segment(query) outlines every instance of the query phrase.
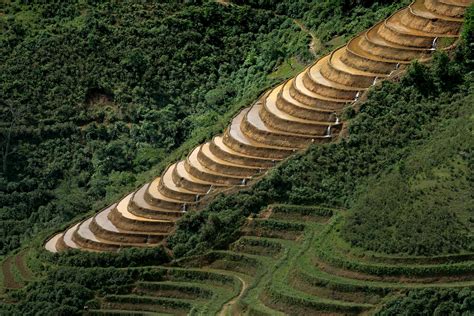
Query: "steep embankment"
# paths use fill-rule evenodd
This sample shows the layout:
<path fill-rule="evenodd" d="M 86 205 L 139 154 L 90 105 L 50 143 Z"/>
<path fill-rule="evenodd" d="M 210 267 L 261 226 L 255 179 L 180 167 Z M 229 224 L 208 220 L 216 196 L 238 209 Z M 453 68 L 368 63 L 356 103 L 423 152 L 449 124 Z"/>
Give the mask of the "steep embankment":
<path fill-rule="evenodd" d="M 266 92 L 250 107 L 245 109 L 236 116 L 223 135 L 216 136 L 210 141 L 197 147 L 189 153 L 186 159 L 170 165 L 162 175 L 91 218 L 74 225 L 50 239 L 46 245 L 47 250 L 58 251 L 73 248 L 104 251 L 137 246 L 149 247 L 157 244 L 173 230 L 175 222 L 188 211 L 199 206 L 204 196 L 214 194 L 236 186 L 244 186 L 261 176 L 278 162 L 313 143 L 324 144 L 336 139 L 343 126 L 341 114 L 351 103 L 358 100 L 364 92 L 381 80 L 390 78 L 414 59 L 428 60 L 436 49 L 443 50 L 458 37 L 467 2 L 449 2 L 417 0 L 408 7 L 399 11 L 353 39 L 346 45 L 323 57 L 295 77 Z"/>

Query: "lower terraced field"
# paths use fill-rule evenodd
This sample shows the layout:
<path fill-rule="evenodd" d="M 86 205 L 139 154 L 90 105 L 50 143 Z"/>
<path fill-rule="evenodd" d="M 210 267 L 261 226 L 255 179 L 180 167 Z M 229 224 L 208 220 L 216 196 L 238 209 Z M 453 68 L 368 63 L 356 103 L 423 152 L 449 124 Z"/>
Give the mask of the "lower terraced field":
<path fill-rule="evenodd" d="M 1 262 L 0 285 L 0 301 L 6 291 L 12 290 L 19 289 L 23 287 L 29 282 L 34 280 L 34 276 L 32 270 L 28 267 L 27 260 L 28 262 L 29 249 L 23 249 L 17 253 L 6 258 Z"/>
<path fill-rule="evenodd" d="M 346 211 L 324 207 L 305 207 L 293 205 L 270 205 L 255 218 L 250 218 L 242 231 L 242 236 L 226 250 L 212 251 L 204 255 L 178 260 L 169 267 L 148 267 L 132 286 L 125 286 L 118 294 L 101 296 L 93 303 L 97 306 L 90 313 L 100 315 L 156 312 L 175 315 L 194 314 L 209 315 L 213 314 L 224 315 L 246 314 L 255 315 L 327 315 L 338 315 L 357 314 L 375 311 L 380 303 L 392 294 L 411 289 L 473 287 L 472 272 L 474 254 L 444 257 L 399 257 L 373 254 L 369 256 L 349 247 L 337 234 Z"/>

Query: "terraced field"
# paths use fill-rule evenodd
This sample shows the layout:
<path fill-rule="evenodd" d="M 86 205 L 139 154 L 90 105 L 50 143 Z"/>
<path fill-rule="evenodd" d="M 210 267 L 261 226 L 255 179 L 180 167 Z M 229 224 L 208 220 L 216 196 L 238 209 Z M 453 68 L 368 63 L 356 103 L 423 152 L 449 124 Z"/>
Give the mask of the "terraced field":
<path fill-rule="evenodd" d="M 450 49 L 457 38 L 463 22 L 463 14 L 470 1 L 462 0 L 416 0 L 412 4 L 373 26 L 330 54 L 321 58 L 298 75 L 268 91 L 250 107 L 242 110 L 233 120 L 225 132 L 191 151 L 186 159 L 170 165 L 163 174 L 87 220 L 73 225 L 50 239 L 44 247 L 52 252 L 75 248 L 97 251 L 116 251 L 123 247 L 149 247 L 157 244 L 173 230 L 175 222 L 189 210 L 199 207 L 205 197 L 230 188 L 243 187 L 262 175 L 277 163 L 295 152 L 306 148 L 313 143 L 323 144 L 337 139 L 344 123 L 341 119 L 342 111 L 356 101 L 372 86 L 383 80 L 391 78 L 413 60 L 429 61 L 434 51 Z"/>
<path fill-rule="evenodd" d="M 173 267 L 156 267 L 151 277 L 139 280 L 132 288 L 125 288 L 123 294 L 105 296 L 100 299 L 100 309 L 92 310 L 93 314 L 106 314 L 123 313 L 127 310 L 176 314 L 231 315 L 241 314 L 256 315 L 341 315 L 371 313 L 389 296 L 409 289 L 428 288 L 474 287 L 473 262 L 474 254 L 468 254 L 440 257 L 400 257 L 361 253 L 345 244 L 337 235 L 338 227 L 344 216 L 344 211 L 323 207 L 304 207 L 292 205 L 271 205 L 256 218 L 250 218 L 242 231 L 242 237 L 230 246 L 229 250 L 212 251 L 202 256 L 186 258 L 173 263 Z"/>
<path fill-rule="evenodd" d="M 27 262 L 26 262 L 29 250 L 25 249 L 4 259 L 1 264 L 1 276 L 2 286 L 0 287 L 0 291 L 4 292 L 6 290 L 17 289 L 21 288 L 28 282 L 34 280 L 34 276 L 33 273 L 27 265 Z"/>
<path fill-rule="evenodd" d="M 112 295 L 101 296 L 89 305 L 95 308 L 88 309 L 90 314 L 97 315 L 141 313 L 152 313 L 180 315 L 193 314 L 210 315 L 218 313 L 222 306 L 240 293 L 242 285 L 239 277 L 224 271 L 209 269 L 184 269 L 173 267 L 149 267 L 140 270 L 139 276 L 134 284 L 125 286 L 116 293 Z"/>

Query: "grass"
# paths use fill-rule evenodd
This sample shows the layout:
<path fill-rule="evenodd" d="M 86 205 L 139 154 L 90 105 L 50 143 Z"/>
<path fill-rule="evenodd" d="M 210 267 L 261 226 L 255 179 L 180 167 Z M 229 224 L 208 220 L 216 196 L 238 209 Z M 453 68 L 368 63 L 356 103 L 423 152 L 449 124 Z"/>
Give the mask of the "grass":
<path fill-rule="evenodd" d="M 231 249 L 236 252 L 240 252 L 250 254 L 263 256 L 278 257 L 281 253 L 283 247 L 281 243 L 270 238 L 260 238 L 249 236 L 245 236 L 240 239 L 231 246 Z"/>
<path fill-rule="evenodd" d="M 3 285 L 4 289 L 19 289 L 24 285 L 20 273 L 15 264 L 15 256 L 9 256 L 3 260 L 2 265 L 1 263 L 2 271 Z"/>
<path fill-rule="evenodd" d="M 355 257 L 344 256 L 349 250 L 342 251 L 337 248 L 338 241 L 337 231 L 341 224 L 342 217 L 338 217 L 332 224 L 328 226 L 318 240 L 320 246 L 317 250 L 317 256 L 321 259 L 339 268 L 347 269 L 369 275 L 384 277 L 390 276 L 412 278 L 438 277 L 443 276 L 443 277 L 462 276 L 471 273 L 474 269 L 474 261 L 463 261 L 454 263 L 428 264 L 392 264 L 373 262 L 369 260 L 361 260 Z"/>
<path fill-rule="evenodd" d="M 356 304 L 348 302 L 334 300 L 331 298 L 318 297 L 298 290 L 289 285 L 291 281 L 292 271 L 295 265 L 301 260 L 301 256 L 308 252 L 312 244 L 315 234 L 319 233 L 321 229 L 321 225 L 315 222 L 306 222 L 306 228 L 302 242 L 294 243 L 290 243 L 286 257 L 282 261 L 278 263 L 277 268 L 273 274 L 264 291 L 263 295 L 268 303 L 276 307 L 288 310 L 294 312 L 303 313 L 328 311 L 349 313 L 362 311 L 371 307 L 371 305 Z"/>
<path fill-rule="evenodd" d="M 450 263 L 463 262 L 474 259 L 474 253 L 470 252 L 463 252 L 456 254 L 433 256 L 421 256 L 399 255 L 393 255 L 371 251 L 355 247 L 353 247 L 338 234 L 331 234 L 331 243 L 337 250 L 340 253 L 355 260 L 366 262 L 393 264 L 429 264 Z M 340 225 L 334 229 L 336 230 L 340 229 Z"/>
<path fill-rule="evenodd" d="M 187 314 L 193 307 L 193 301 L 191 300 L 160 297 L 143 296 L 135 295 L 107 295 L 102 300 L 102 306 L 105 306 L 106 308 L 131 310 L 136 311 L 163 312 L 167 313 L 169 312 L 175 314 Z"/>
<path fill-rule="evenodd" d="M 305 67 L 305 65 L 299 61 L 294 57 L 290 57 L 292 58 L 287 59 L 281 63 L 275 71 L 268 75 L 269 80 L 270 79 L 285 80 L 289 78 L 294 76 L 302 71 Z"/>
<path fill-rule="evenodd" d="M 172 267 L 148 267 L 135 269 L 141 271 L 140 275 L 134 284 L 122 287 L 119 292 L 120 295 L 105 295 L 89 303 L 93 307 L 92 314 L 127 314 L 128 310 L 147 313 L 149 312 L 170 313 L 174 314 L 209 315 L 217 314 L 224 304 L 237 296 L 241 289 L 239 278 L 227 271 L 220 271 L 209 269 L 200 269 Z"/>
<path fill-rule="evenodd" d="M 102 315 L 106 316 L 111 315 L 124 315 L 122 316 L 129 315 L 144 315 L 163 316 L 169 316 L 174 314 L 166 313 L 147 312 L 139 311 L 119 310 L 99 310 L 93 309 L 95 310 L 89 310 L 88 315 Z"/>
<path fill-rule="evenodd" d="M 19 272 L 20 276 L 23 281 L 33 281 L 34 277 L 33 273 L 28 266 L 28 258 L 30 254 L 30 249 L 25 249 L 21 251 L 15 256 L 15 266 Z"/>
<path fill-rule="evenodd" d="M 28 282 L 34 281 L 36 277 L 29 267 L 28 263 L 30 255 L 30 250 L 31 249 L 27 248 L 7 257 L 4 257 L 1 263 L 0 284 L 0 299 L 4 298 L 8 300 L 7 293 L 10 291 L 20 289 L 24 287 Z"/>
<path fill-rule="evenodd" d="M 300 206 L 293 206 L 277 204 L 269 206 L 270 213 L 268 218 L 279 220 L 290 221 L 294 220 L 295 221 L 304 222 L 309 221 L 326 222 L 338 210 L 330 208 L 324 207 Z"/>
<path fill-rule="evenodd" d="M 199 299 L 207 299 L 213 297 L 213 291 L 206 286 L 201 286 L 193 283 L 183 282 L 179 282 L 166 281 L 162 282 L 138 282 L 133 292 L 136 294 L 144 295 L 161 296 L 172 298 Z"/>

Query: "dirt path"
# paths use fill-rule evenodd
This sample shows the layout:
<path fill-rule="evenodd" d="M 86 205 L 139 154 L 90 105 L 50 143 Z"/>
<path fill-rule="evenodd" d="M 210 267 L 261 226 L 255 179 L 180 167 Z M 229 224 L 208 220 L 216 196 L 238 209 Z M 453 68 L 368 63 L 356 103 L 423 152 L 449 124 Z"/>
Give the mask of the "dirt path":
<path fill-rule="evenodd" d="M 2 266 L 2 270 L 4 281 L 4 287 L 6 288 L 17 289 L 22 287 L 21 284 L 20 284 L 16 281 L 12 271 L 12 264 L 14 259 L 15 258 L 11 256 L 9 257 L 3 261 Z"/>
<path fill-rule="evenodd" d="M 312 55 L 316 57 L 321 45 L 320 42 L 319 38 L 312 32 L 300 21 L 296 19 L 293 19 L 294 23 L 299 26 L 302 31 L 308 33 L 311 37 L 312 40 L 311 41 L 309 45 L 309 49 Z"/>
<path fill-rule="evenodd" d="M 242 296 L 245 291 L 248 287 L 248 285 L 246 281 L 242 278 L 239 276 L 234 276 L 237 277 L 239 279 L 242 284 L 241 290 L 239 294 L 231 300 L 225 304 L 224 305 L 220 312 L 217 314 L 220 316 L 224 316 L 231 315 L 231 312 L 232 308 L 238 301 Z"/>
<path fill-rule="evenodd" d="M 268 219 L 272 215 L 273 209 L 271 207 L 267 207 L 266 209 L 259 214 L 259 218 L 264 219 Z"/>

